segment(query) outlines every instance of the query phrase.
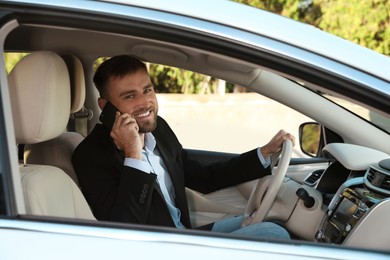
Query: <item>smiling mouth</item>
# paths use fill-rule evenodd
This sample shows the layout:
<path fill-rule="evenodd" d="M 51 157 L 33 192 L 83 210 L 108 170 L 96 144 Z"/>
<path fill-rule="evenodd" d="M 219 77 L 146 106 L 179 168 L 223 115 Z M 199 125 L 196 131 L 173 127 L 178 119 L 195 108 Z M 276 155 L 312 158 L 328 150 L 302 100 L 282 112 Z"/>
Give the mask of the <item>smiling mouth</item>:
<path fill-rule="evenodd" d="M 147 111 L 142 113 L 136 114 L 135 113 L 134 118 L 139 118 L 141 119 L 147 117 L 151 114 L 152 111 L 150 110 Z"/>

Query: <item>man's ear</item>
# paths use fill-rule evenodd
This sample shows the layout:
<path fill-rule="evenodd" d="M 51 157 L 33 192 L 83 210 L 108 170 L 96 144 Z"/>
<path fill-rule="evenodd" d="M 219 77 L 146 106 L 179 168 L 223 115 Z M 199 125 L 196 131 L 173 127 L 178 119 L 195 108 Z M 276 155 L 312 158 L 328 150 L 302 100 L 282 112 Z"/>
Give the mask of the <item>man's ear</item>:
<path fill-rule="evenodd" d="M 107 102 L 107 100 L 103 98 L 99 97 L 97 101 L 98 101 L 98 104 L 101 110 L 103 110 L 104 107 Z"/>

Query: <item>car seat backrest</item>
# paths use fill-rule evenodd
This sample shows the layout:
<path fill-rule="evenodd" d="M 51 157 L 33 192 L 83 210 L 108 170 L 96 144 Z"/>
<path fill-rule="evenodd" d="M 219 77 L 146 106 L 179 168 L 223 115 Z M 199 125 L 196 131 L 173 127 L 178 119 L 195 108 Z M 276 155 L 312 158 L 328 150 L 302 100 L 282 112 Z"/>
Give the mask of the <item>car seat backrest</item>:
<path fill-rule="evenodd" d="M 26 144 L 24 148 L 24 164 L 36 164 L 49 165 L 57 167 L 63 170 L 74 181 L 77 186 L 79 186 L 78 179 L 75 171 L 72 164 L 71 159 L 73 152 L 78 145 L 83 139 L 81 135 L 75 132 L 64 132 L 59 136 L 50 140 L 34 144 Z"/>
<path fill-rule="evenodd" d="M 72 155 L 74 150 L 83 139 L 82 135 L 76 132 L 66 132 L 66 131 L 59 136 L 48 141 L 31 144 L 26 144 L 24 148 L 24 162 L 27 164 L 39 164 L 55 166 L 60 168 L 71 177 L 74 182 L 79 185 L 77 176 L 73 167 L 71 160 Z M 67 120 L 69 120 L 69 115 L 80 110 L 83 107 L 85 98 L 85 81 L 83 68 L 79 59 L 72 55 L 61 56 L 65 63 L 69 72 L 71 96 L 71 105 L 67 115 Z"/>
<path fill-rule="evenodd" d="M 44 165 L 21 165 L 20 167 L 22 184 L 26 205 L 26 210 L 28 214 L 37 215 L 57 217 L 73 218 L 94 220 L 95 219 L 86 201 L 78 187 L 75 184 L 62 170 L 56 167 Z"/>
<path fill-rule="evenodd" d="M 9 85 L 16 140 L 19 143 L 30 145 L 48 141 L 58 137 L 63 133 L 69 119 L 71 94 L 68 70 L 62 58 L 56 53 L 45 51 L 31 53 L 19 61 L 9 75 Z M 32 214 L 63 217 L 74 217 L 88 219 L 95 219 L 92 214 L 88 205 L 76 184 L 64 171 L 57 167 L 45 165 L 31 164 L 24 164 L 20 167 L 22 186 L 24 191 L 27 213 Z"/>

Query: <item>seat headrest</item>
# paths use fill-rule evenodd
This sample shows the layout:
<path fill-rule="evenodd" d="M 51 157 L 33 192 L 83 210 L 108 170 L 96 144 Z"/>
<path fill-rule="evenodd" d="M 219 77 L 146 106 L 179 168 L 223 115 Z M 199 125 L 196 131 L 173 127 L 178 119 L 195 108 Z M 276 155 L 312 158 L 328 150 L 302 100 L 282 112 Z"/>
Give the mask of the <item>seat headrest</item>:
<path fill-rule="evenodd" d="M 18 62 L 9 75 L 9 84 L 13 118 L 17 143 L 32 144 L 48 140 L 59 136 L 65 129 L 69 118 L 70 104 L 70 85 L 69 74 L 65 63 L 61 57 L 55 53 L 47 51 L 40 51 L 28 55 Z"/>
<path fill-rule="evenodd" d="M 86 92 L 85 84 L 85 80 L 83 67 L 81 62 L 76 56 L 72 55 L 61 55 L 67 65 L 70 76 L 71 86 L 71 108 L 70 113 L 74 113 L 82 109 L 84 105 Z"/>

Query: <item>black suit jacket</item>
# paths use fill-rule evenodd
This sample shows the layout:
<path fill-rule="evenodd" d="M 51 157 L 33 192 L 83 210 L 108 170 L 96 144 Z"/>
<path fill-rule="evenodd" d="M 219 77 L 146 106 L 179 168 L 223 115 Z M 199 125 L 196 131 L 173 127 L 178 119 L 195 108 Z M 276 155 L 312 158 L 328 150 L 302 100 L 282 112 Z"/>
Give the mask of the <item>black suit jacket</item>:
<path fill-rule="evenodd" d="M 157 183 L 155 174 L 143 172 L 131 167 L 124 166 L 124 153 L 117 149 L 107 129 L 102 124 L 97 124 L 93 130 L 80 144 L 74 152 L 72 160 L 83 193 L 97 219 L 130 223 L 148 224 L 175 227 L 163 196 Z M 258 158 L 256 150 L 245 153 L 227 161 L 205 165 L 190 157 L 166 122 L 158 116 L 157 128 L 152 132 L 156 139 L 158 149 L 170 175 L 175 192 L 175 200 L 176 206 L 181 212 L 181 221 L 187 228 L 191 227 L 185 190 L 186 186 L 202 193 L 208 193 L 223 188 L 261 177 L 269 173 L 269 169 L 264 169 Z"/>

